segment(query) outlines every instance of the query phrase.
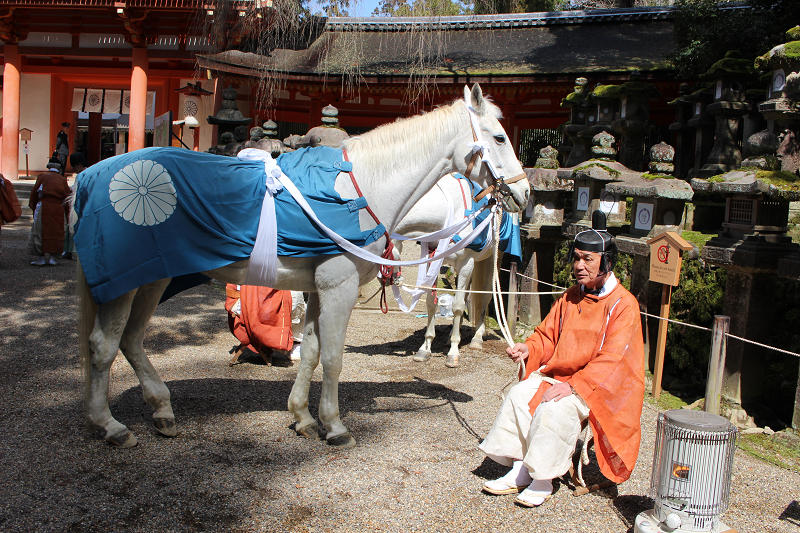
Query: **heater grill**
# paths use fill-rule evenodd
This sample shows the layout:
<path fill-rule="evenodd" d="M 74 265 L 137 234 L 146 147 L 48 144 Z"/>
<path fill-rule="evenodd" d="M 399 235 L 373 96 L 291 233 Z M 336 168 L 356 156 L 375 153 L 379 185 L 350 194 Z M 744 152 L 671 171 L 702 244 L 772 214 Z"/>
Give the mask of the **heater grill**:
<path fill-rule="evenodd" d="M 729 502 L 732 464 L 738 430 L 728 420 L 713 414 L 678 409 L 659 414 L 650 493 L 655 502 L 653 515 L 660 522 L 666 522 L 669 515 L 676 515 L 680 520 L 680 531 L 712 531 L 719 521 L 719 516 L 727 510 Z M 677 518 L 671 517 L 671 522 L 677 522 Z"/>

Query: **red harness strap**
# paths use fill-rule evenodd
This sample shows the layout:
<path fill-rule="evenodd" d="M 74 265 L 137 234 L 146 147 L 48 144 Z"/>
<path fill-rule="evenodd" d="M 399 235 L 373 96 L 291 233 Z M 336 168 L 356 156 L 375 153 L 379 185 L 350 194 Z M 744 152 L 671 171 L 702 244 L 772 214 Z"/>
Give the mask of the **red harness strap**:
<path fill-rule="evenodd" d="M 383 313 L 388 313 L 388 304 L 386 298 L 386 285 L 392 282 L 394 267 L 387 265 L 382 265 L 378 268 L 380 273 L 379 278 L 381 282 L 382 292 L 380 299 L 380 308 Z M 389 234 L 386 230 L 384 234 L 386 238 L 386 246 L 382 258 L 387 259 L 393 259 L 393 249 L 394 247 Z M 364 197 L 351 169 L 349 173 L 352 183 L 359 197 Z M 379 226 L 380 221 L 368 205 L 365 208 Z M 343 149 L 343 154 L 344 160 L 349 162 L 346 150 Z"/>

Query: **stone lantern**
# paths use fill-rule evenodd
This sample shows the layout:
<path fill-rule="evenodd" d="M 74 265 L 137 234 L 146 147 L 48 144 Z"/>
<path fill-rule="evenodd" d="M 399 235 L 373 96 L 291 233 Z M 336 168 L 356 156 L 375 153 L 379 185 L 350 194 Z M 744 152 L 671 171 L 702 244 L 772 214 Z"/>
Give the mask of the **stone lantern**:
<path fill-rule="evenodd" d="M 247 126 L 252 120 L 252 118 L 247 118 L 243 116 L 242 112 L 238 110 L 237 101 L 237 90 L 231 87 L 229 87 L 223 90 L 221 108 L 217 115 L 207 117 L 207 123 L 218 126 L 218 144 L 222 144 L 222 134 L 229 132 L 232 134 L 238 126 Z"/>
<path fill-rule="evenodd" d="M 669 125 L 669 130 L 675 133 L 675 142 L 674 175 L 683 179 L 687 177 L 692 164 L 694 149 L 693 136 L 694 132 L 694 128 L 689 125 L 689 121 L 692 117 L 694 112 L 694 103 L 690 99 L 686 98 L 691 92 L 691 86 L 687 83 L 681 83 L 679 90 L 679 97 L 667 104 L 675 109 L 676 114 L 674 122 Z"/>
<path fill-rule="evenodd" d="M 592 95 L 597 106 L 597 124 L 601 126 L 606 126 L 609 132 L 611 130 L 611 125 L 613 121 L 619 118 L 619 109 L 620 105 L 619 92 L 620 85 L 606 85 L 598 84 L 593 91 Z"/>
<path fill-rule="evenodd" d="M 596 210 L 600 210 L 606 214 L 608 226 L 621 226 L 625 221 L 626 202 L 619 195 L 606 191 L 606 186 L 613 182 L 624 180 L 638 174 L 625 167 L 618 162 L 599 160 L 589 160 L 575 167 L 558 169 L 558 176 L 563 179 L 572 179 L 574 185 L 571 214 L 561 227 L 565 237 L 571 238 L 579 232 L 591 226 L 592 215 Z"/>
<path fill-rule="evenodd" d="M 751 107 L 746 101 L 746 85 L 755 78 L 755 72 L 749 60 L 743 59 L 738 51 L 729 51 L 723 59 L 715 63 L 701 78 L 712 82 L 711 88 L 713 96 L 713 102 L 707 106 L 708 113 L 715 117 L 716 123 L 714 145 L 705 163 L 698 173 L 698 177 L 709 177 L 738 168 L 742 160 L 742 156 L 738 140 L 739 130 L 743 116 L 750 111 Z"/>
<path fill-rule="evenodd" d="M 777 296 L 776 275 L 781 259 L 800 250 L 787 235 L 789 202 L 800 200 L 800 188 L 790 173 L 744 169 L 731 172 L 705 180 L 692 179 L 692 187 L 696 190 L 712 190 L 726 196 L 725 222 L 719 236 L 708 241 L 702 251 L 702 258 L 710 264 L 726 268 L 727 276 L 723 314 L 731 317 L 730 331 L 734 335 L 751 340 L 768 344 L 771 336 L 770 311 Z M 724 397 L 735 403 L 758 397 L 761 391 L 763 371 L 764 349 L 740 342 L 728 344 L 722 391 Z"/>
<path fill-rule="evenodd" d="M 606 191 L 621 198 L 632 197 L 631 220 L 630 226 L 623 226 L 623 233 L 615 238 L 619 252 L 631 255 L 633 260 L 631 271 L 630 290 L 637 297 L 641 307 L 651 314 L 656 315 L 660 314 L 661 290 L 656 284 L 649 283 L 650 265 L 649 257 L 650 251 L 649 239 L 668 231 L 681 233 L 685 204 L 693 198 L 692 187 L 685 181 L 659 172 L 651 174 L 633 173 L 624 180 L 606 184 Z M 645 337 L 646 368 L 651 368 L 655 360 L 659 319 L 643 318 L 644 324 L 643 332 Z M 674 153 L 668 145 L 657 145 L 650 151 L 660 154 L 659 159 L 669 159 L 669 154 Z M 668 165 L 672 165 L 661 160 L 658 165 Z"/>
<path fill-rule="evenodd" d="M 759 112 L 769 121 L 768 129 L 774 132 L 783 134 L 782 144 L 778 150 L 782 165 L 780 169 L 791 172 L 797 172 L 800 167 L 800 25 L 787 31 L 787 43 L 775 47 L 766 54 L 756 59 L 755 66 L 759 69 L 771 72 L 770 83 L 767 92 L 767 100 L 758 105 Z"/>
<path fill-rule="evenodd" d="M 683 97 L 688 102 L 692 104 L 691 116 L 687 122 L 687 126 L 694 131 L 693 156 L 687 175 L 689 178 L 699 176 L 703 164 L 714 146 L 714 134 L 716 127 L 716 120 L 708 111 L 708 105 L 713 101 L 713 94 L 707 87 L 703 87 Z"/>
<path fill-rule="evenodd" d="M 542 149 L 535 167 L 525 169 L 531 188 L 530 201 L 520 229 L 523 240 L 523 264 L 525 268 L 520 288 L 521 292 L 548 292 L 553 289 L 548 285 L 535 283 L 533 279 L 548 283 L 553 283 L 554 260 L 556 247 L 563 239 L 561 228 L 564 218 L 565 205 L 573 191 L 573 184 L 568 173 L 559 173 L 555 149 L 549 146 Z M 538 325 L 550 309 L 553 299 L 552 295 L 521 295 L 519 302 L 519 318 L 528 325 Z"/>
<path fill-rule="evenodd" d="M 620 146 L 619 161 L 626 167 L 634 171 L 641 171 L 644 167 L 643 155 L 647 135 L 654 129 L 655 123 L 650 120 L 649 101 L 661 96 L 653 84 L 641 81 L 641 74 L 635 70 L 631 75 L 629 81 L 619 86 L 617 93 L 620 103 L 619 118 L 613 121 L 611 125 L 614 131 L 620 135 Z"/>
<path fill-rule="evenodd" d="M 595 108 L 591 100 L 591 94 L 588 87 L 588 82 L 586 78 L 576 78 L 574 92 L 562 100 L 561 106 L 570 109 L 570 118 L 568 123 L 563 126 L 563 132 L 568 137 L 572 144 L 569 154 L 563 154 L 566 166 L 574 166 L 590 158 L 590 138 L 579 134 L 596 122 Z"/>

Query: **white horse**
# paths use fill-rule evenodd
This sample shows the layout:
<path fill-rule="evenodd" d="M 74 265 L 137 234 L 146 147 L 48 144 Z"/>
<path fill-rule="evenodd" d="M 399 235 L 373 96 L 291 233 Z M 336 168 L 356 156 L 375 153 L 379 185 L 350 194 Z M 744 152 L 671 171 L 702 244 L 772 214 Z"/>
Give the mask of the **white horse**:
<path fill-rule="evenodd" d="M 354 174 L 372 211 L 391 233 L 416 202 L 445 174 L 458 171 L 464 174 L 475 158 L 474 139 L 484 139 L 484 162 L 479 159 L 473 174 L 481 187 L 494 185 L 505 209 L 515 212 L 527 205 L 529 190 L 521 165 L 499 120 L 501 113 L 483 94 L 477 83 L 471 90 L 465 87 L 465 98 L 425 114 L 397 121 L 343 142 Z M 339 418 L 338 390 L 346 328 L 361 285 L 374 279 L 377 267 L 374 263 L 343 253 L 310 257 L 278 257 L 276 288 L 310 292 L 298 374 L 288 400 L 288 408 L 296 420 L 295 431 L 302 436 L 327 439 L 330 445 L 351 446 L 356 442 Z M 79 263 L 78 274 L 80 348 L 86 379 L 87 420 L 89 427 L 103 429 L 107 442 L 122 447 L 134 446 L 138 440 L 127 427 L 112 416 L 108 402 L 109 370 L 120 349 L 134 370 L 142 386 L 144 398 L 154 410 L 154 425 L 160 434 L 171 437 L 176 435 L 175 419 L 168 389 L 144 352 L 143 339 L 146 328 L 170 279 L 151 282 L 103 304 L 95 305 Z M 308 410 L 308 394 L 313 371 L 320 362 L 324 368 L 319 409 L 321 429 Z M 211 276 L 226 283 L 242 284 L 249 261 L 241 261 L 207 272 Z M 335 186 L 343 198 L 355 198 L 359 196 L 347 173 L 340 173 Z M 363 249 L 380 255 L 387 243 L 383 237 Z M 496 183 L 492 174 L 500 177 Z"/>
<path fill-rule="evenodd" d="M 489 302 L 493 270 L 493 248 L 490 244 L 480 251 L 465 247 L 443 261 L 453 268 L 457 275 L 456 291 L 453 306 L 453 323 L 450 339 L 451 345 L 445 362 L 446 366 L 453 368 L 459 365 L 460 355 L 459 346 L 461 339 L 460 331 L 463 315 L 466 309 L 466 290 L 471 289 L 478 292 L 470 294 L 470 315 L 473 331 L 473 335 L 469 345 L 470 349 L 481 350 L 485 331 L 485 320 Z M 472 191 L 468 182 L 448 174 L 409 211 L 394 232 L 411 240 L 447 227 L 462 219 L 465 211 L 473 209 Z M 431 346 L 435 336 L 435 322 L 436 306 L 435 299 L 430 293 L 426 296 L 427 326 L 424 341 L 413 360 L 419 362 L 429 361 L 431 355 Z M 472 230 L 470 226 L 458 233 L 463 240 Z M 455 220 L 448 220 L 452 211 Z M 397 241 L 398 248 L 402 247 L 402 241 Z"/>

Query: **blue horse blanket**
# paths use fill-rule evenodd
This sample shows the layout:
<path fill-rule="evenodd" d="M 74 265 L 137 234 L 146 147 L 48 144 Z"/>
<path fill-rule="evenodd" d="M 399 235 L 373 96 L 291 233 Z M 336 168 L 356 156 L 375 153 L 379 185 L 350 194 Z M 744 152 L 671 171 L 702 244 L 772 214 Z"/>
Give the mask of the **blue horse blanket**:
<path fill-rule="evenodd" d="M 175 278 L 217 268 L 249 258 L 256 239 L 259 217 L 266 189 L 264 163 L 171 148 L 147 148 L 107 159 L 89 168 L 78 176 L 74 209 L 78 217 L 74 239 L 86 279 L 96 303 L 104 303 L 147 283 L 169 277 Z M 352 168 L 343 160 L 341 150 L 322 147 L 305 149 L 281 155 L 277 161 L 283 171 L 301 190 L 322 222 L 361 247 L 381 237 L 383 228 L 361 232 L 358 222 L 358 210 L 367 205 L 365 200 L 343 200 L 333 188 L 338 172 Z M 278 232 L 278 255 L 302 256 L 341 253 L 340 249 L 305 216 L 286 190 L 282 190 L 275 197 Z"/>
<path fill-rule="evenodd" d="M 519 223 L 507 212 L 503 210 L 501 222 L 499 250 L 511 256 L 511 261 L 521 263 L 522 259 L 522 250 L 520 228 Z M 481 251 L 487 246 L 491 224 L 466 247 L 476 251 Z M 487 204 L 489 197 L 484 197 L 477 203 L 473 203 L 473 208 L 465 210 L 464 216 L 467 217 Z M 473 229 L 476 227 L 490 215 L 491 211 L 487 209 L 478 215 L 473 221 Z M 472 181 L 467 180 L 471 187 L 473 198 L 481 191 L 480 187 Z M 459 179 L 467 179 L 462 175 L 455 172 L 454 176 Z M 456 242 L 461 240 L 460 235 L 455 235 L 452 240 Z"/>

